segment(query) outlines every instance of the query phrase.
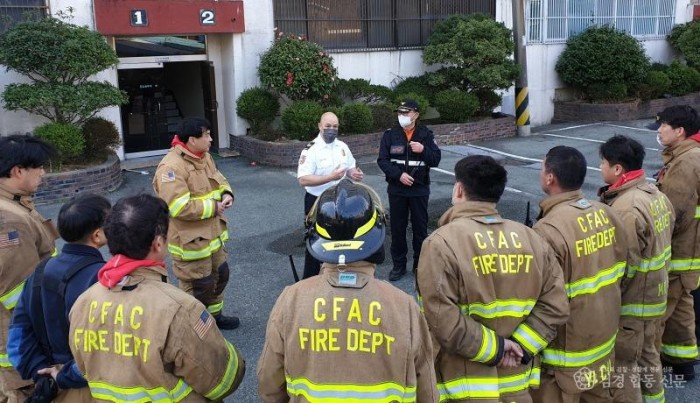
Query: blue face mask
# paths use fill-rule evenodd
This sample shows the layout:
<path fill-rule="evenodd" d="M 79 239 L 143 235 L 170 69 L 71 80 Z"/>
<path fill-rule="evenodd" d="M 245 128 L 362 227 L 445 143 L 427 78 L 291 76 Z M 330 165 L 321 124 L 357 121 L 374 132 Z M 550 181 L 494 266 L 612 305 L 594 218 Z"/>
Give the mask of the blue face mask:
<path fill-rule="evenodd" d="M 328 128 L 324 128 L 322 132 L 322 137 L 326 144 L 331 144 L 336 138 L 338 134 L 338 129 Z"/>

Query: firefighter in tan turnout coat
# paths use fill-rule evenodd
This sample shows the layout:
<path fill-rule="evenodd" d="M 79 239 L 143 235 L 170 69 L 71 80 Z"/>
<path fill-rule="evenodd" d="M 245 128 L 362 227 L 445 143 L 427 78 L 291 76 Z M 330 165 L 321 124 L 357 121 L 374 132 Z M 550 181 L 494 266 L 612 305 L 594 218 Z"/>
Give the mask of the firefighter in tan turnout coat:
<path fill-rule="evenodd" d="M 543 191 L 549 196 L 540 202 L 540 219 L 534 227 L 552 246 L 563 271 L 566 290 L 570 306 L 570 315 L 566 324 L 558 328 L 557 337 L 542 353 L 542 380 L 540 388 L 532 393 L 534 402 L 551 403 L 581 400 L 589 402 L 607 402 L 612 400 L 610 392 L 606 387 L 614 361 L 614 350 L 620 314 L 621 296 L 619 282 L 625 271 L 627 256 L 627 246 L 622 222 L 612 208 L 599 202 L 587 200 L 580 189 L 584 181 L 587 167 L 585 158 L 579 151 L 570 147 L 558 146 L 549 150 L 542 165 L 540 179 Z"/>
<path fill-rule="evenodd" d="M 648 127 L 658 129 L 657 140 L 664 148 L 661 154 L 664 166 L 657 176 L 657 186 L 670 200 L 676 214 L 676 220 L 672 238 L 672 252 L 669 274 L 668 302 L 661 344 L 662 361 L 671 366 L 675 375 L 689 381 L 695 378 L 694 364 L 698 359 L 697 332 L 698 320 L 697 316 L 700 311 L 700 243 L 700 164 L 700 117 L 695 109 L 689 106 L 672 106 L 659 113 L 656 122 Z"/>
<path fill-rule="evenodd" d="M 236 348 L 223 337 L 205 306 L 191 296 L 168 283 L 164 259 L 167 253 L 165 237 L 168 229 L 168 207 L 162 200 L 149 195 L 127 197 L 116 203 L 106 221 L 104 228 L 112 258 L 98 273 L 98 281 L 77 299 L 70 313 L 70 331 L 71 349 L 79 369 L 86 377 L 93 399 L 100 401 L 125 402 L 131 401 L 152 402 L 194 402 L 219 401 L 236 390 L 245 373 L 245 363 Z"/>
<path fill-rule="evenodd" d="M 375 266 L 383 261 L 386 220 L 376 193 L 363 185 L 343 179 L 339 184 L 324 191 L 319 197 L 310 215 L 310 236 L 306 245 L 315 258 L 323 262 L 321 273 L 287 288 L 282 292 L 270 314 L 264 347 L 257 368 L 259 395 L 262 402 L 306 401 L 438 402 L 438 396 L 432 360 L 432 350 L 428 328 L 416 302 L 408 295 L 388 283 L 374 278 Z"/>
<path fill-rule="evenodd" d="M 671 254 L 671 235 L 675 219 L 673 208 L 669 199 L 652 184 L 648 183 L 642 166 L 645 154 L 644 148 L 639 142 L 624 136 L 614 136 L 599 147 L 602 161 L 600 168 L 604 182 L 609 184 L 599 190 L 600 200 L 613 208 L 621 217 L 628 242 L 627 271 L 621 282 L 621 294 L 622 302 L 621 315 L 615 350 L 615 370 L 610 381 L 615 402 L 661 402 L 665 400 L 662 369 L 657 344 L 657 335 L 666 306 L 668 283 L 668 270 Z"/>
<path fill-rule="evenodd" d="M 424 310 L 433 338 L 436 371 L 441 401 L 515 402 L 531 402 L 528 389 L 539 384 L 540 370 L 536 356 L 555 336 L 557 326 L 567 321 L 568 309 L 561 270 L 550 247 L 530 228 L 500 216 L 495 206 L 506 187 L 506 170 L 489 156 L 470 156 L 459 161 L 455 167 L 456 180 L 452 198 L 454 206 L 441 217 L 438 229 L 426 239 L 422 248 L 417 279 Z"/>
<path fill-rule="evenodd" d="M 41 260 L 51 255 L 54 251 L 54 242 L 58 237 L 58 232 L 50 220 L 46 220 L 35 210 L 32 198 L 40 184 L 45 171 L 43 167 L 54 154 L 53 148 L 42 141 L 27 135 L 15 135 L 0 138 L 0 301 L 1 305 L 0 310 L 0 402 L 22 402 L 31 393 L 32 381 L 23 381 L 9 361 L 6 348 L 8 330 L 14 307 L 19 299 L 26 280 Z"/>
<path fill-rule="evenodd" d="M 234 198 L 230 183 L 216 167 L 212 157 L 208 152 L 212 141 L 209 122 L 204 119 L 190 118 L 184 120 L 169 152 L 158 165 L 153 181 L 154 191 L 169 205 L 171 221 L 168 237 L 168 248 L 173 260 L 173 269 L 181 288 L 202 302 L 213 316 L 221 329 L 233 329 L 239 326 L 239 318 L 222 314 L 224 302 L 223 293 L 229 279 L 229 269 L 224 244 L 229 238 L 224 210 L 232 206 Z"/>

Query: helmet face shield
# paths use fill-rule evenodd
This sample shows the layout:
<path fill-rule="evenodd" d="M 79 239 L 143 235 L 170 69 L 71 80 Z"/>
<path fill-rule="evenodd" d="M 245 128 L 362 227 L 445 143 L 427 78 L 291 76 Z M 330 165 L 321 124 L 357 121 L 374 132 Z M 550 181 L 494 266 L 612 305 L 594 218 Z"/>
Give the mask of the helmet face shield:
<path fill-rule="evenodd" d="M 349 180 L 342 180 L 339 184 L 323 192 L 319 197 L 308 218 L 309 234 L 307 241 L 307 248 L 313 257 L 323 262 L 343 264 L 367 259 L 383 247 L 385 236 L 385 217 L 380 203 L 372 195 L 372 190 L 364 185 L 354 183 Z"/>

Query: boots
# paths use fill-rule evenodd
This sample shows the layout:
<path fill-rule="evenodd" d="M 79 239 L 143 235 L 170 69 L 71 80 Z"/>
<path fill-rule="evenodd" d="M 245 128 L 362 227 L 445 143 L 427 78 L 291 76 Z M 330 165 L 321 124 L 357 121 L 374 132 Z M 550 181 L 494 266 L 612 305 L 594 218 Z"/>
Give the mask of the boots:
<path fill-rule="evenodd" d="M 234 316 L 226 316 L 222 314 L 214 316 L 216 323 L 218 328 L 222 330 L 230 330 L 235 329 L 240 326 L 240 321 L 238 317 Z"/>
<path fill-rule="evenodd" d="M 396 267 L 396 266 L 390 271 L 388 279 L 391 281 L 396 281 L 403 277 L 406 273 L 406 268 L 404 267 Z"/>

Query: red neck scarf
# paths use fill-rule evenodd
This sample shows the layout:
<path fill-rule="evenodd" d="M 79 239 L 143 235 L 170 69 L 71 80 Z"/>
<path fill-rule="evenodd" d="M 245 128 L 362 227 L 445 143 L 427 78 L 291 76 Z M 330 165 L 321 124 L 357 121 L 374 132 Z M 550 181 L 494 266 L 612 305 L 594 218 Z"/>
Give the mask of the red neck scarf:
<path fill-rule="evenodd" d="M 643 169 L 638 170 L 630 171 L 623 174 L 621 176 L 618 180 L 609 187 L 609 191 L 620 187 L 627 183 L 637 179 L 646 175 Z"/>
<path fill-rule="evenodd" d="M 157 266 L 165 267 L 165 263 L 161 261 L 147 260 L 140 260 L 128 258 L 124 255 L 118 254 L 111 258 L 98 272 L 98 281 L 104 286 L 108 288 L 112 288 L 115 286 L 126 276 L 137 269 L 142 267 Z"/>
<path fill-rule="evenodd" d="M 171 146 L 174 147 L 178 145 L 182 147 L 192 154 L 198 158 L 203 158 L 205 152 L 197 153 L 193 151 L 184 143 L 180 140 L 177 134 L 173 137 L 172 143 L 171 141 Z"/>

